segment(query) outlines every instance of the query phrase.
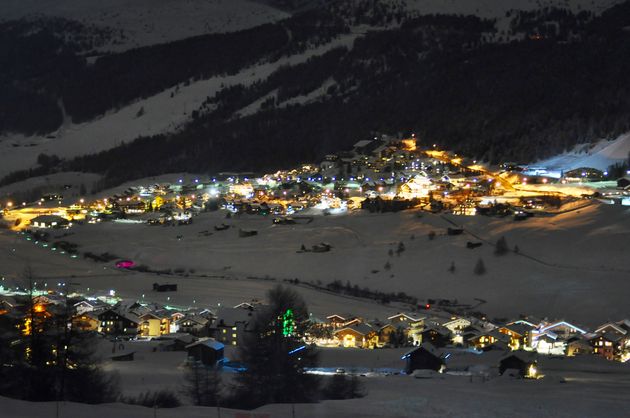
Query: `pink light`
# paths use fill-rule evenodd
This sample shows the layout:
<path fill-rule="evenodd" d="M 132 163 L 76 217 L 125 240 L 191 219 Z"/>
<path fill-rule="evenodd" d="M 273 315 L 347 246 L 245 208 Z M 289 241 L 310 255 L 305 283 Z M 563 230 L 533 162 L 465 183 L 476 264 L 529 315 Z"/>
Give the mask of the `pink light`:
<path fill-rule="evenodd" d="M 133 267 L 134 266 L 134 262 L 130 260 L 122 260 L 117 262 L 116 263 L 116 267 L 119 268 L 128 269 Z"/>

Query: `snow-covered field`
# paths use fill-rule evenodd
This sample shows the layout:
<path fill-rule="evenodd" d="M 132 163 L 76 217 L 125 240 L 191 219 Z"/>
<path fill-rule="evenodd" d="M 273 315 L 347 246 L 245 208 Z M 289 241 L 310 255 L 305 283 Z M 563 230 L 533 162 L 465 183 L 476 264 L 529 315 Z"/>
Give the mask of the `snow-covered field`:
<path fill-rule="evenodd" d="M 149 290 L 153 282 L 177 282 L 182 290 L 171 296 L 170 303 L 185 305 L 196 303 L 230 303 L 261 296 L 274 282 L 264 278 L 289 279 L 327 283 L 337 280 L 390 292 L 403 291 L 420 299 L 435 298 L 455 299 L 473 305 L 492 317 L 517 317 L 520 313 L 569 319 L 591 327 L 607 320 L 628 317 L 630 259 L 627 255 L 627 238 L 630 233 L 630 211 L 621 207 L 594 204 L 587 207 L 551 217 L 539 217 L 516 223 L 511 218 L 461 217 L 425 214 L 420 218 L 412 211 L 395 214 L 356 213 L 346 216 L 316 216 L 312 224 L 273 225 L 270 218 L 250 216 L 226 220 L 220 212 L 200 215 L 189 226 L 167 227 L 114 223 L 74 226 L 66 240 L 80 244 L 80 251 L 109 252 L 155 269 L 183 269 L 190 277 L 168 277 L 116 271 L 107 266 L 80 260 L 69 260 L 6 232 L 0 235 L 4 251 L 0 252 L 4 275 L 14 277 L 20 274 L 27 259 L 37 274 L 56 277 L 75 275 L 80 286 L 105 291 L 113 289 L 125 296 L 153 298 Z M 354 301 L 356 306 L 347 305 L 348 299 L 299 286 L 316 315 L 342 311 L 384 318 L 384 306 Z M 497 257 L 491 244 L 504 235 L 510 247 L 519 246 L 519 253 Z M 334 247 L 330 253 L 296 253 L 303 243 L 307 248 L 323 241 Z M 447 219 L 464 227 L 467 232 L 460 236 L 446 236 Z M 259 230 L 256 237 L 238 238 L 238 227 Z M 472 273 L 479 257 L 484 261 L 488 273 L 479 276 Z M 388 256 L 389 249 L 396 249 L 401 241 L 407 249 L 399 256 Z M 224 221 L 235 227 L 218 233 L 212 227 Z M 465 248 L 467 241 L 484 242 L 483 247 L 472 250 Z M 428 231 L 437 231 L 435 240 L 427 239 Z M 10 244 L 19 245 L 17 252 L 10 252 Z M 455 273 L 448 272 L 451 263 L 455 264 Z M 200 231 L 210 231 L 213 235 L 207 236 Z M 384 268 L 388 260 L 392 268 Z"/>
<path fill-rule="evenodd" d="M 177 409 L 154 409 L 120 404 L 88 405 L 65 403 L 60 404 L 60 416 L 69 418 L 90 416 L 94 418 L 115 416 L 123 418 L 162 417 L 227 417 L 231 418 L 246 417 L 278 418 L 291 416 L 308 418 L 341 417 L 395 418 L 410 417 L 465 417 L 494 418 L 517 417 L 530 418 L 534 416 L 547 417 L 585 417 L 594 418 L 616 416 L 626 416 L 630 403 L 626 395 L 630 389 L 626 371 L 620 365 L 614 373 L 601 374 L 602 380 L 558 382 L 552 375 L 563 376 L 564 372 L 555 372 L 548 378 L 537 381 L 514 380 L 510 378 L 497 378 L 484 382 L 466 377 L 443 375 L 429 379 L 418 379 L 408 376 L 395 376 L 371 378 L 362 378 L 368 393 L 365 398 L 340 401 L 326 401 L 316 404 L 272 404 L 247 412 L 224 409 L 185 406 Z M 32 403 L 4 398 L 0 398 L 0 405 L 4 414 L 13 418 L 54 416 L 56 409 L 55 403 Z"/>
<path fill-rule="evenodd" d="M 122 33 L 124 38 L 117 37 L 118 43 L 109 45 L 103 49 L 110 51 L 121 51 L 127 49 L 172 41 L 209 33 L 228 32 L 249 28 L 288 17 L 286 13 L 261 3 L 249 0 L 58 0 L 3 0 L 0 9 L 0 20 L 9 20 L 27 17 L 58 17 L 78 21 L 84 24 L 113 29 L 118 33 Z"/>

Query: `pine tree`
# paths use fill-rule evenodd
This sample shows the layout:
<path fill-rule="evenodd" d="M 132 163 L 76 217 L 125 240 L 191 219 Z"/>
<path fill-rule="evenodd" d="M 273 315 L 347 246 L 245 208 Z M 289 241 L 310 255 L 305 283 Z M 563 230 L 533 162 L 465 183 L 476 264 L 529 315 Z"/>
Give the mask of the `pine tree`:
<path fill-rule="evenodd" d="M 195 361 L 190 367 L 185 376 L 186 383 L 184 388 L 184 392 L 192 401 L 195 405 L 202 406 L 215 406 L 219 405 L 220 400 L 221 380 L 221 376 L 217 369 L 207 367 Z"/>
<path fill-rule="evenodd" d="M 232 403 L 238 407 L 254 407 L 269 403 L 310 402 L 317 398 L 319 381 L 316 376 L 305 373 L 305 368 L 317 366 L 319 354 L 300 340 L 307 326 L 308 314 L 307 306 L 303 298 L 294 290 L 278 285 L 268 292 L 269 305 L 267 309 L 262 309 L 257 312 L 252 325 L 253 331 L 246 336 L 240 348 L 240 359 L 248 369 L 236 377 L 238 386 Z M 289 310 L 291 319 L 290 323 L 286 323 Z"/>
<path fill-rule="evenodd" d="M 507 254 L 509 252 L 509 248 L 506 240 L 504 236 L 503 236 L 497 241 L 495 249 L 495 255 L 500 256 Z"/>
<path fill-rule="evenodd" d="M 486 273 L 486 268 L 484 263 L 482 259 L 480 258 L 479 258 L 474 268 L 474 274 L 478 275 L 482 275 Z"/>

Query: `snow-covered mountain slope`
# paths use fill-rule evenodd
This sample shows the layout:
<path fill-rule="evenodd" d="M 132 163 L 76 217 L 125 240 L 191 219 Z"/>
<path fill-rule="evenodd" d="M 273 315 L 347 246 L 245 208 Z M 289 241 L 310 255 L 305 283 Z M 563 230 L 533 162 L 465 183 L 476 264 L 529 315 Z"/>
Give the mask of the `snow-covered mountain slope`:
<path fill-rule="evenodd" d="M 284 57 L 272 62 L 260 64 L 243 70 L 233 75 L 218 76 L 174 87 L 150 97 L 121 108 L 89 122 L 76 124 L 67 121 L 54 135 L 34 136 L 14 135 L 0 136 L 0 177 L 10 172 L 34 166 L 39 154 L 54 154 L 62 158 L 69 158 L 103 151 L 134 140 L 140 136 L 147 136 L 173 132 L 191 120 L 193 111 L 197 110 L 208 97 L 212 97 L 223 88 L 239 84 L 246 86 L 265 79 L 280 67 L 300 64 L 312 57 L 324 54 L 334 48 L 341 47 L 351 48 L 353 43 L 360 35 L 352 33 L 343 35 L 328 43 L 308 50 L 302 53 Z"/>
<path fill-rule="evenodd" d="M 287 13 L 263 4 L 248 0 L 67 0 L 3 0 L 0 9 L 0 20 L 41 17 L 58 17 L 78 21 L 83 24 L 112 29 L 116 35 L 111 44 L 102 48 L 104 50 L 119 51 L 131 48 L 172 41 L 208 33 L 229 32 L 248 28 L 287 17 Z"/>
<path fill-rule="evenodd" d="M 582 10 L 588 10 L 596 13 L 604 10 L 614 5 L 623 2 L 619 0 L 474 0 L 406 0 L 407 6 L 410 11 L 416 11 L 421 14 L 431 14 L 433 13 L 475 15 L 487 18 L 498 18 L 505 17 L 506 13 L 511 10 L 520 10 L 527 11 L 551 7 L 568 9 L 576 12 Z"/>
<path fill-rule="evenodd" d="M 571 150 L 562 154 L 537 162 L 536 165 L 542 166 L 551 169 L 566 171 L 583 167 L 590 167 L 605 171 L 612 165 L 626 161 L 630 158 L 630 133 L 626 133 L 613 140 L 602 140 L 593 144 L 581 144 L 577 145 Z"/>

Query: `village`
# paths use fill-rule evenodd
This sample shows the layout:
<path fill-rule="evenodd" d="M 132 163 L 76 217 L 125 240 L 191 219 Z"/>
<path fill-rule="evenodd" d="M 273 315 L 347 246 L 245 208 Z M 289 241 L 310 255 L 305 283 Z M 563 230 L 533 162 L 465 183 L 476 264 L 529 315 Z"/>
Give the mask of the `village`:
<path fill-rule="evenodd" d="M 340 352 L 356 353 L 359 361 L 346 364 L 341 359 L 307 371 L 316 375 L 352 374 L 369 377 L 409 374 L 423 379 L 442 374 L 490 379 L 506 374 L 514 378 L 540 379 L 545 377 L 544 363 L 554 359 L 597 359 L 601 361 L 626 362 L 630 357 L 630 319 L 604 323 L 591 331 L 564 320 L 552 320 L 529 317 L 512 319 L 504 323 L 494 323 L 482 317 L 457 314 L 447 307 L 427 305 L 405 312 L 400 312 L 382 319 L 369 320 L 349 313 L 332 313 L 322 319 L 311 314 L 299 337 L 304 345 L 316 346 L 335 360 Z M 197 364 L 231 373 L 238 373 L 248 367 L 238 359 L 238 350 L 247 334 L 254 332 L 255 318 L 268 307 L 262 300 L 252 300 L 235 305 L 209 308 L 193 307 L 183 308 L 107 295 L 89 297 L 73 293 L 35 291 L 28 293 L 3 290 L 0 300 L 1 316 L 16 320 L 22 335 L 27 336 L 51 318 L 67 318 L 68 328 L 80 333 L 96 333 L 102 338 L 99 351 L 106 363 L 124 366 L 138 354 L 143 358 L 151 353 L 168 352 L 177 353 L 173 363 L 153 367 L 173 367 L 172 373 L 183 364 Z M 361 365 L 362 354 L 366 349 L 387 358 L 392 353 L 400 355 L 398 361 L 376 364 L 371 360 Z M 156 292 L 166 292 L 176 290 L 156 285 Z M 296 332 L 297 326 L 291 324 L 289 332 Z M 570 371 L 572 362 L 566 365 Z"/>
<path fill-rule="evenodd" d="M 524 220 L 531 216 L 553 214 L 570 205 L 576 208 L 592 197 L 605 204 L 630 206 L 630 174 L 620 178 L 609 178 L 608 172 L 588 167 L 583 167 L 560 173 L 543 168 L 505 163 L 491 169 L 473 160 L 430 146 L 421 146 L 415 137 L 402 139 L 386 137 L 358 141 L 352 150 L 326 156 L 320 164 L 308 164 L 271 174 L 241 173 L 220 173 L 211 177 L 132 186 L 92 200 L 83 190 L 73 192 L 71 185 L 53 185 L 35 201 L 17 201 L 9 195 L 3 200 L 3 219 L 13 229 L 68 227 L 77 222 L 115 221 L 145 223 L 152 225 L 181 225 L 191 222 L 194 215 L 203 211 L 226 210 L 232 214 L 252 214 L 275 217 L 273 222 L 282 223 L 306 222 L 309 218 L 295 219 L 300 216 L 342 214 L 350 211 L 364 209 L 373 212 L 397 211 L 413 207 L 436 213 L 465 215 L 513 216 L 515 220 Z"/>
<path fill-rule="evenodd" d="M 126 370 L 128 362 L 139 362 L 139 368 L 157 367 L 169 374 L 194 364 L 237 374 L 249 366 L 240 361 L 239 348 L 246 336 L 254 331 L 255 318 L 266 309 L 265 299 L 239 292 L 240 302 L 209 302 L 201 296 L 216 290 L 202 281 L 212 277 L 227 280 L 245 274 L 236 269 L 247 260 L 235 250 L 235 260 L 211 275 L 194 270 L 192 262 L 170 267 L 162 253 L 176 254 L 207 251 L 204 239 L 215 238 L 215 249 L 250 242 L 254 249 L 279 242 L 258 244 L 254 240 L 273 232 L 286 235 L 300 227 L 309 228 L 301 235 L 312 239 L 287 247 L 296 257 L 338 252 L 337 242 L 329 242 L 327 229 L 338 231 L 338 226 L 321 227 L 322 220 L 351 218 L 356 214 L 408 213 L 406 221 L 443 222 L 426 233 L 428 243 L 453 238 L 472 254 L 481 247 L 538 260 L 517 248 L 489 241 L 462 226 L 461 217 L 499 219 L 505 224 L 522 225 L 604 206 L 619 211 L 630 204 L 630 178 L 608 179 L 605 173 L 586 168 L 557 177 L 507 163 L 493 170 L 432 146 L 421 148 L 414 137 L 406 139 L 383 138 L 358 142 L 352 151 L 328 156 L 320 163 L 265 175 L 250 173 L 223 173 L 207 178 L 180 178 L 174 181 L 122 187 L 93 196 L 63 197 L 63 189 L 49 191 L 34 202 L 7 201 L 2 214 L 12 249 L 6 248 L 11 258 L 29 248 L 66 263 L 88 263 L 91 269 L 117 272 L 135 287 L 118 292 L 105 278 L 89 273 L 90 282 L 79 289 L 74 272 L 32 279 L 35 283 L 25 283 L 25 277 L 4 271 L 0 288 L 0 315 L 16 322 L 25 337 L 47 318 L 64 318 L 69 329 L 99 336 L 99 354 L 112 370 Z M 322 350 L 327 361 L 307 373 L 375 377 L 406 374 L 421 378 L 449 375 L 487 380 L 501 376 L 534 380 L 544 378 L 546 364 L 566 358 L 565 370 L 585 359 L 608 364 L 627 363 L 630 358 L 630 319 L 618 318 L 595 324 L 571 320 L 572 310 L 531 315 L 515 308 L 504 318 L 483 314 L 480 302 L 424 297 L 357 287 L 337 280 L 329 283 L 280 277 L 281 284 L 328 298 L 332 295 L 366 302 L 360 314 L 338 302 L 311 312 L 298 337 L 304 345 Z M 388 242 L 387 261 L 382 268 L 365 267 L 379 284 L 394 277 L 392 266 L 417 239 L 413 233 L 406 240 Z M 159 353 L 173 353 L 160 366 L 142 360 Z M 193 278 L 206 287 L 204 291 L 181 294 Z M 133 249 L 162 241 L 170 246 L 139 253 Z M 120 241 L 107 249 L 90 241 L 101 236 L 104 242 Z M 262 265 L 258 258 L 249 258 L 248 271 L 256 271 Z M 145 239 L 127 247 L 121 243 L 141 234 Z M 161 264 L 146 264 L 147 254 L 160 257 Z M 454 276 L 456 268 L 454 260 L 442 275 Z M 270 277 L 247 277 L 253 281 L 271 281 Z M 316 271 L 301 264 L 299 271 Z M 174 252 L 183 242 L 190 246 Z M 190 233 L 191 224 L 202 230 Z"/>

